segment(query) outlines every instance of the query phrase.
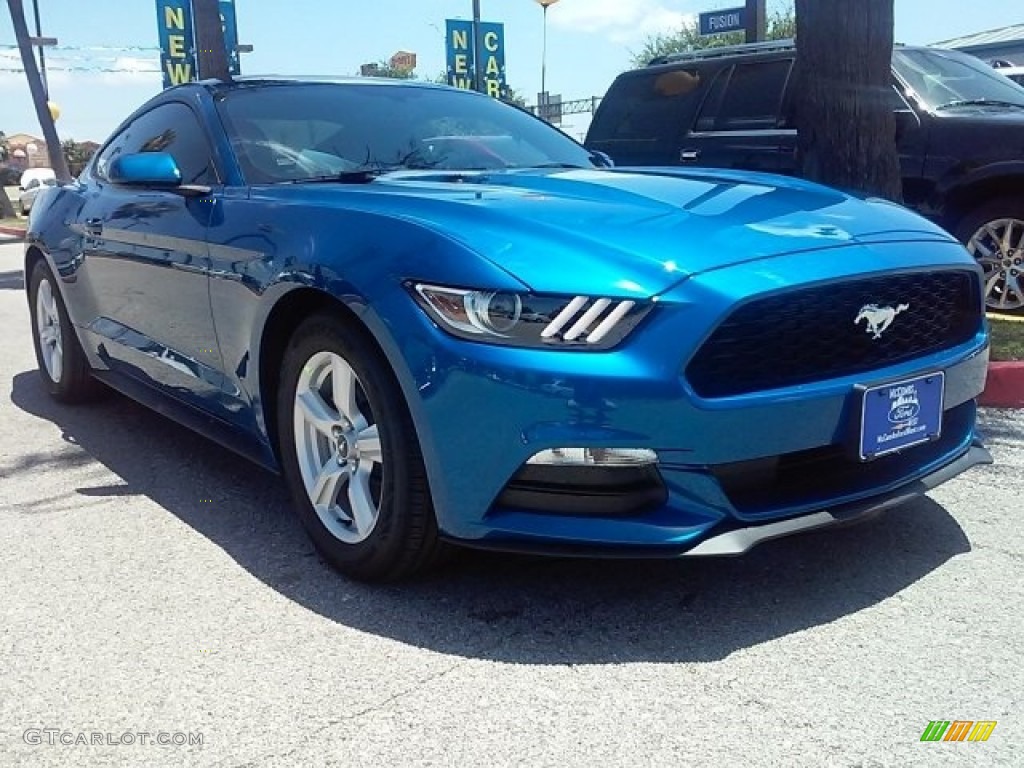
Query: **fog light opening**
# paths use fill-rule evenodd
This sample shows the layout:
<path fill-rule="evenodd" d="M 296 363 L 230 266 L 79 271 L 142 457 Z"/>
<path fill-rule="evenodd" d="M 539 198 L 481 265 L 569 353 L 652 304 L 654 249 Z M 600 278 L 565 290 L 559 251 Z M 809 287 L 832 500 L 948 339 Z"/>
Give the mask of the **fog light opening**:
<path fill-rule="evenodd" d="M 631 467 L 653 465 L 657 463 L 657 456 L 654 450 L 625 448 L 557 448 L 541 451 L 529 459 L 527 465 L 566 466 Z"/>

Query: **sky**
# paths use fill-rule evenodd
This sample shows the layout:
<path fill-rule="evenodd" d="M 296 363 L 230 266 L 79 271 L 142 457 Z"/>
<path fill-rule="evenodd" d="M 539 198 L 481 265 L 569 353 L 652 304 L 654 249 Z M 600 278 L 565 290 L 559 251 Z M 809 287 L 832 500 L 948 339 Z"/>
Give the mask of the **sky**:
<path fill-rule="evenodd" d="M 419 59 L 418 74 L 432 77 L 445 70 L 445 19 L 471 19 L 472 0 L 236 0 L 240 42 L 254 45 L 255 51 L 242 56 L 242 74 L 321 75 L 356 75 L 361 64 L 386 59 L 399 50 L 415 51 Z M 44 36 L 58 37 L 60 48 L 48 50 L 50 94 L 62 111 L 57 128 L 62 138 L 102 141 L 129 112 L 160 90 L 156 0 L 38 0 Z M 631 56 L 651 34 L 670 30 L 697 12 L 743 5 L 736 0 L 560 0 L 548 10 L 547 90 L 568 100 L 602 96 L 617 74 L 629 67 Z M 1024 21 L 1024 10 L 1013 0 L 895 0 L 897 41 L 912 44 L 925 44 Z M 504 23 L 508 83 L 534 104 L 541 85 L 543 14 L 537 0 L 481 0 L 483 20 Z M 6 71 L 20 66 L 6 3 L 0 3 L 0 129 L 9 135 L 22 132 L 40 135 L 24 74 Z M 579 139 L 586 130 L 589 116 L 568 118 L 562 129 Z M 31 22 L 32 0 L 23 0 Z M 60 60 L 69 71 L 54 71 Z"/>

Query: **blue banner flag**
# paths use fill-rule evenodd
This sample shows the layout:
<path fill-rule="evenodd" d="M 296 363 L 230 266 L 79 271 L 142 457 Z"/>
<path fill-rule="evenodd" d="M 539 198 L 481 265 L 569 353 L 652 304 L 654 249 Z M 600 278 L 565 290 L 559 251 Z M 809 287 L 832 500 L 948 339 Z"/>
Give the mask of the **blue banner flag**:
<path fill-rule="evenodd" d="M 196 70 L 194 35 L 190 0 L 156 0 L 161 57 L 161 67 L 164 88 L 196 80 Z"/>

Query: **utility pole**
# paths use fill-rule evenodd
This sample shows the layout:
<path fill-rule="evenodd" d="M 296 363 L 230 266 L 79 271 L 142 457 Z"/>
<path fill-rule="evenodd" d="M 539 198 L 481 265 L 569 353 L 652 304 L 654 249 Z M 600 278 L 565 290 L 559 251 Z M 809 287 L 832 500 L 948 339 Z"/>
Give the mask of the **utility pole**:
<path fill-rule="evenodd" d="M 40 44 L 38 49 L 40 72 L 44 90 L 48 98 L 49 94 L 46 70 L 44 47 Z M 37 39 L 42 39 L 41 22 L 38 0 L 33 0 L 34 19 L 35 23 L 36 35 Z"/>
<path fill-rule="evenodd" d="M 766 38 L 767 20 L 766 0 L 746 0 L 746 43 L 764 42 Z"/>
<path fill-rule="evenodd" d="M 472 27 L 473 43 L 474 89 L 479 92 L 484 92 L 482 65 L 482 58 L 481 51 L 482 47 L 481 32 L 481 13 L 480 0 L 473 0 L 473 22 Z"/>
<path fill-rule="evenodd" d="M 72 178 L 65 159 L 53 117 L 50 111 L 45 88 L 33 51 L 22 0 L 7 0 L 11 16 L 13 28 L 37 115 L 47 147 L 51 166 L 59 182 L 63 183 L 70 182 Z"/>
<path fill-rule="evenodd" d="M 196 34 L 197 60 L 199 79 L 215 79 L 228 82 L 231 78 L 223 28 L 221 22 L 218 0 L 192 0 L 193 16 Z"/>

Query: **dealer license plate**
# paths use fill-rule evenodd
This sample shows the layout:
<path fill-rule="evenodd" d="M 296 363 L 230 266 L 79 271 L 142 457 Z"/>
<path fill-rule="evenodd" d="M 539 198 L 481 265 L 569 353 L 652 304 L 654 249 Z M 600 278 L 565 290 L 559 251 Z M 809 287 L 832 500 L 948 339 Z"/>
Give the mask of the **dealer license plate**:
<path fill-rule="evenodd" d="M 862 403 L 860 436 L 859 443 L 861 460 L 868 460 L 937 439 L 941 433 L 944 393 L 944 373 L 936 372 L 911 379 L 864 389 Z"/>

